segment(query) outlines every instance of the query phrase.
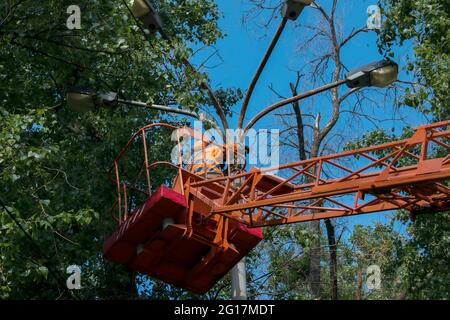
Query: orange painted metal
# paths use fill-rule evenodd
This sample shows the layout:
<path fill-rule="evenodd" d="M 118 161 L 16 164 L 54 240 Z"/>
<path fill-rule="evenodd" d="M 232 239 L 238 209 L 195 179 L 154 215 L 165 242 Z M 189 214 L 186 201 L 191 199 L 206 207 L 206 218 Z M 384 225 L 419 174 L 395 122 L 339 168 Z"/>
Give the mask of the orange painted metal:
<path fill-rule="evenodd" d="M 197 197 L 202 198 L 204 188 L 223 186 L 219 191 L 227 195 L 228 201 L 223 204 L 217 202 L 212 205 L 210 216 L 218 214 L 228 217 L 252 227 L 258 227 L 356 215 L 383 211 L 403 209 L 415 214 L 423 212 L 434 212 L 450 210 L 450 189 L 444 183 L 450 179 L 450 146 L 447 142 L 450 138 L 450 120 L 418 127 L 411 138 L 371 147 L 334 154 L 283 165 L 277 168 L 261 169 L 255 168 L 244 174 L 199 182 L 191 185 L 191 190 Z M 238 189 L 229 188 L 236 180 L 242 186 Z M 270 173 L 277 170 L 277 176 Z M 439 147 L 441 151 L 435 155 Z"/>
<path fill-rule="evenodd" d="M 105 242 L 104 255 L 110 260 L 125 264 L 131 268 L 195 292 L 205 292 L 262 239 L 261 227 L 330 218 L 347 217 L 362 214 L 402 209 L 410 212 L 412 217 L 420 213 L 450 210 L 450 189 L 446 184 L 450 178 L 450 120 L 418 127 L 411 138 L 384 144 L 286 164 L 273 168 L 252 168 L 247 172 L 226 176 L 207 179 L 186 170 L 182 161 L 181 148 L 176 148 L 178 160 L 173 163 L 166 161 L 150 161 L 151 144 L 145 141 L 151 130 L 157 127 L 175 130 L 177 139 L 186 134 L 203 140 L 203 135 L 188 128 L 179 129 L 166 124 L 152 124 L 140 129 L 129 141 L 114 161 L 109 174 L 110 179 L 117 187 L 117 200 L 112 209 L 118 213 L 112 215 L 119 224 L 119 229 Z M 152 174 L 159 169 L 173 170 L 175 178 L 169 188 L 152 190 Z M 138 172 L 130 173 L 124 158 L 134 146 L 142 146 L 144 153 L 141 160 L 135 154 L 133 159 L 142 163 Z M 175 221 L 166 228 L 162 227 L 164 218 L 170 218 Z M 140 226 L 150 223 L 152 227 L 135 227 L 138 218 Z M 149 202 L 153 207 L 144 209 Z"/>
<path fill-rule="evenodd" d="M 246 172 L 234 175 L 208 179 L 198 176 L 184 169 L 181 164 L 176 165 L 166 161 L 159 161 L 146 166 L 146 173 L 160 166 L 167 166 L 179 172 L 172 187 L 187 196 L 192 196 L 195 211 L 210 218 L 217 215 L 222 215 L 252 227 L 264 226 L 354 215 L 391 210 L 404 209 L 414 213 L 426 211 L 440 211 L 449 209 L 449 188 L 444 184 L 450 177 L 450 130 L 450 120 L 417 127 L 411 138 L 379 145 L 281 165 L 275 168 L 253 168 Z M 164 124 L 153 124 L 145 127 L 135 134 L 116 159 L 110 171 L 111 180 L 118 186 L 118 208 L 123 211 L 123 189 L 117 164 L 132 142 L 140 133 L 158 126 L 163 126 L 174 130 L 178 128 Z M 188 128 L 182 128 L 177 131 L 200 138 L 204 136 Z M 141 192 L 148 194 L 143 187 Z M 129 190 L 135 186 L 127 185 Z M 113 171 L 117 177 L 112 178 Z"/>
<path fill-rule="evenodd" d="M 181 194 L 166 187 L 160 187 L 139 207 L 131 214 L 129 219 L 120 224 L 119 228 L 104 242 L 103 253 L 108 260 L 125 265 L 130 269 L 153 277 L 197 293 L 203 293 L 207 291 L 221 278 L 262 239 L 261 231 L 256 229 L 249 230 L 243 225 L 232 220 L 228 227 L 228 219 L 220 216 L 219 220 L 226 220 L 227 224 L 222 224 L 218 221 L 211 220 L 207 223 L 201 224 L 194 224 L 190 233 L 187 212 L 193 213 L 191 206 L 188 210 L 185 197 Z M 228 243 L 225 247 L 221 241 L 225 239 L 221 231 L 225 232 Z M 162 221 L 169 218 L 174 222 L 165 226 Z"/>
<path fill-rule="evenodd" d="M 120 225 L 117 230 L 104 241 L 103 254 L 106 259 L 126 266 L 130 269 L 153 277 L 196 293 L 203 293 L 207 291 L 262 240 L 262 230 L 258 228 L 249 229 L 245 225 L 220 215 L 207 219 L 211 202 L 204 203 L 190 192 L 191 183 L 206 180 L 184 169 L 180 160 L 177 165 L 162 160 L 149 164 L 149 148 L 146 140 L 150 130 L 156 127 L 164 127 L 175 131 L 174 127 L 162 124 L 154 124 L 141 129 L 128 143 L 115 160 L 110 172 L 110 179 L 117 187 L 117 200 L 113 208 L 119 212 L 113 216 Z M 152 190 L 151 175 L 155 168 L 164 166 L 178 173 L 170 188 L 165 186 Z M 125 160 L 127 153 L 134 152 L 131 148 L 138 145 L 143 146 L 143 166 L 133 166 L 132 161 L 140 163 L 139 156 L 135 155 L 130 162 Z M 208 188 L 203 189 L 212 198 L 221 198 L 222 194 Z M 142 167 L 136 174 L 130 174 L 130 168 Z M 141 203 L 137 202 L 138 193 L 144 199 Z M 182 148 L 176 148 L 180 154 Z"/>

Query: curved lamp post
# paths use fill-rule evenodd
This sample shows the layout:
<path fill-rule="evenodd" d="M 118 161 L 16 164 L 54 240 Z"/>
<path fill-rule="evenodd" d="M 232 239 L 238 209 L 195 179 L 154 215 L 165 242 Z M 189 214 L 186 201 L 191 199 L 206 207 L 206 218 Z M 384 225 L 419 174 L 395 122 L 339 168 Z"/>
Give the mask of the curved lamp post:
<path fill-rule="evenodd" d="M 384 87 L 394 82 L 397 78 L 398 68 L 395 63 L 388 61 L 382 61 L 377 63 L 364 66 L 347 74 L 345 79 L 324 86 L 279 102 L 264 109 L 253 118 L 244 129 L 244 133 L 249 129 L 261 118 L 272 111 L 283 106 L 333 88 L 341 85 L 345 83 L 351 88 L 356 88 L 368 86 Z M 238 120 L 238 127 L 241 128 L 244 121 L 246 111 L 252 94 L 258 80 L 286 24 L 287 20 L 296 20 L 299 16 L 305 7 L 312 4 L 314 0 L 284 0 L 281 9 L 281 14 L 283 19 L 253 78 L 245 95 Z M 148 0 L 134 0 L 132 7 L 130 10 L 135 18 L 141 20 L 148 29 L 154 32 L 159 32 L 164 39 L 169 40 L 169 38 L 164 32 L 161 18 L 157 14 L 155 9 Z M 232 295 L 233 299 L 246 299 L 245 270 L 245 266 L 241 261 L 232 271 Z M 144 103 L 120 100 L 116 98 L 115 102 L 117 102 L 172 112 L 186 114 L 193 116 L 190 112 L 181 110 L 175 110 L 169 107 L 153 105 L 150 106 Z M 222 111 L 218 102 L 209 86 L 205 83 L 201 87 L 207 90 L 208 94 L 212 100 L 218 114 L 221 119 L 224 129 L 228 129 L 228 124 L 225 116 Z M 104 103 L 115 103 L 110 99 L 113 97 L 109 96 L 104 99 Z M 187 60 L 182 61 L 188 68 L 194 69 Z M 94 102 L 89 104 L 95 106 Z"/>
<path fill-rule="evenodd" d="M 281 14 L 283 18 L 277 30 L 258 67 L 251 81 L 244 97 L 243 101 L 239 115 L 238 122 L 238 129 L 242 128 L 245 116 L 252 94 L 259 79 L 280 37 L 285 27 L 288 20 L 295 20 L 298 18 L 305 7 L 310 5 L 313 0 L 284 0 L 281 9 Z"/>
<path fill-rule="evenodd" d="M 398 65 L 392 61 L 384 60 L 382 61 L 372 63 L 353 70 L 346 75 L 345 79 L 337 81 L 298 95 L 285 99 L 265 108 L 249 121 L 243 132 L 247 132 L 259 120 L 264 116 L 273 111 L 288 104 L 304 99 L 339 86 L 346 83 L 349 88 L 359 88 L 371 86 L 380 87 L 385 87 L 393 83 L 397 80 L 398 72 Z"/>

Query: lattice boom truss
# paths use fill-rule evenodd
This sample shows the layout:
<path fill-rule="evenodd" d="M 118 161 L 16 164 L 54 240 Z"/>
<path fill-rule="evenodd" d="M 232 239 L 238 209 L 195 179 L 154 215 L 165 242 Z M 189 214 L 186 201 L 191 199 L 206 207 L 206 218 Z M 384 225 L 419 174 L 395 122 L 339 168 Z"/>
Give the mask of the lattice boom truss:
<path fill-rule="evenodd" d="M 450 210 L 450 189 L 444 184 L 450 177 L 449 132 L 450 120 L 438 123 L 417 127 L 411 138 L 362 149 L 335 154 L 283 165 L 278 168 L 278 176 L 271 175 L 272 169 L 261 170 L 254 168 L 243 174 L 211 180 L 205 180 L 191 183 L 189 189 L 193 196 L 212 206 L 210 215 L 219 214 L 254 227 L 283 224 L 401 209 L 408 210 L 413 216 L 417 213 Z M 222 197 L 213 201 L 208 201 L 212 194 L 222 193 Z"/>
<path fill-rule="evenodd" d="M 127 190 L 136 190 L 148 196 L 152 189 L 150 182 L 151 171 L 158 166 L 167 166 L 177 170 L 178 174 L 173 183 L 172 188 L 184 195 L 189 203 L 188 221 L 206 221 L 219 215 L 238 221 L 252 227 L 258 227 L 291 223 L 401 209 L 408 210 L 413 217 L 418 213 L 450 210 L 450 188 L 445 184 L 450 178 L 450 120 L 418 127 L 411 138 L 366 148 L 324 156 L 265 169 L 253 168 L 245 173 L 213 179 L 206 179 L 189 172 L 181 166 L 164 161 L 160 161 L 150 164 L 147 152 L 147 131 L 156 126 L 164 126 L 170 129 L 175 127 L 162 124 L 155 124 L 144 127 L 136 133 L 115 161 L 110 171 L 112 181 L 118 185 L 118 195 L 119 221 L 127 216 Z M 129 183 L 130 179 L 121 179 L 119 171 L 119 162 L 126 151 L 140 136 L 144 149 L 144 160 L 140 171 L 133 184 Z M 135 183 L 142 177 L 143 183 Z M 114 172 L 116 177 L 112 178 Z"/>

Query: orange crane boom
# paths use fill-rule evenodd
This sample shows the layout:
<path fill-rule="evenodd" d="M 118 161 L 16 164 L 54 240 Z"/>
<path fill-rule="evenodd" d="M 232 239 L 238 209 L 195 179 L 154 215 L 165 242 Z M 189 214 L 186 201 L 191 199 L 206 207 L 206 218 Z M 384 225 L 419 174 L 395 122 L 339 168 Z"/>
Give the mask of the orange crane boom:
<path fill-rule="evenodd" d="M 181 160 L 176 164 L 164 160 L 150 163 L 154 154 L 148 153 L 147 146 L 152 144 L 147 134 L 155 127 L 160 127 L 176 133 L 203 139 L 203 135 L 186 128 L 178 129 L 166 124 L 152 124 L 142 128 L 134 135 L 116 158 L 110 171 L 110 180 L 117 185 L 117 200 L 113 208 L 117 209 L 118 215 L 113 215 L 120 227 L 104 242 L 103 254 L 106 258 L 134 270 L 197 293 L 203 293 L 207 291 L 262 240 L 262 227 L 329 218 L 346 217 L 368 213 L 402 209 L 410 212 L 413 218 L 417 213 L 450 210 L 450 188 L 445 184 L 450 178 L 450 120 L 418 127 L 411 138 L 366 148 L 339 153 L 287 164 L 274 168 L 253 168 L 246 172 L 234 175 L 208 179 L 186 170 Z M 162 186 L 156 189 L 151 185 L 154 169 L 162 166 L 177 171 L 171 187 Z M 131 149 L 139 147 L 140 157 Z M 126 160 L 127 153 L 133 157 Z M 142 155 L 142 164 L 137 165 Z"/>
<path fill-rule="evenodd" d="M 382 211 L 404 209 L 414 214 L 421 212 L 450 210 L 450 189 L 444 183 L 450 176 L 450 165 L 449 146 L 450 131 L 445 129 L 450 125 L 450 121 L 443 122 L 417 127 L 414 134 L 411 138 L 357 150 L 348 151 L 283 165 L 277 168 L 261 169 L 254 168 L 247 172 L 239 175 L 191 183 L 189 187 L 191 194 L 211 207 L 210 215 L 219 214 L 253 227 L 260 227 L 330 218 L 335 218 Z M 218 201 L 210 202 L 211 191 L 225 195 Z M 270 174 L 275 170 L 279 172 L 277 176 Z M 239 188 L 231 188 L 238 183 Z"/>

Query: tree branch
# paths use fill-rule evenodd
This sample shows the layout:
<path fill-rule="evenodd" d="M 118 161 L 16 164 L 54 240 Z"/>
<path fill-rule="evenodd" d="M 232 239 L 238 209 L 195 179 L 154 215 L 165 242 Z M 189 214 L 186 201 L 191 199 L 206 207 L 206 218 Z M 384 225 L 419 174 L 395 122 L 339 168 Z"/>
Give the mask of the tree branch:
<path fill-rule="evenodd" d="M 355 30 L 354 30 L 339 44 L 339 48 L 342 48 L 344 46 L 351 40 L 360 33 L 363 32 L 367 32 L 370 30 L 366 27 L 362 27 L 362 28 Z"/>

